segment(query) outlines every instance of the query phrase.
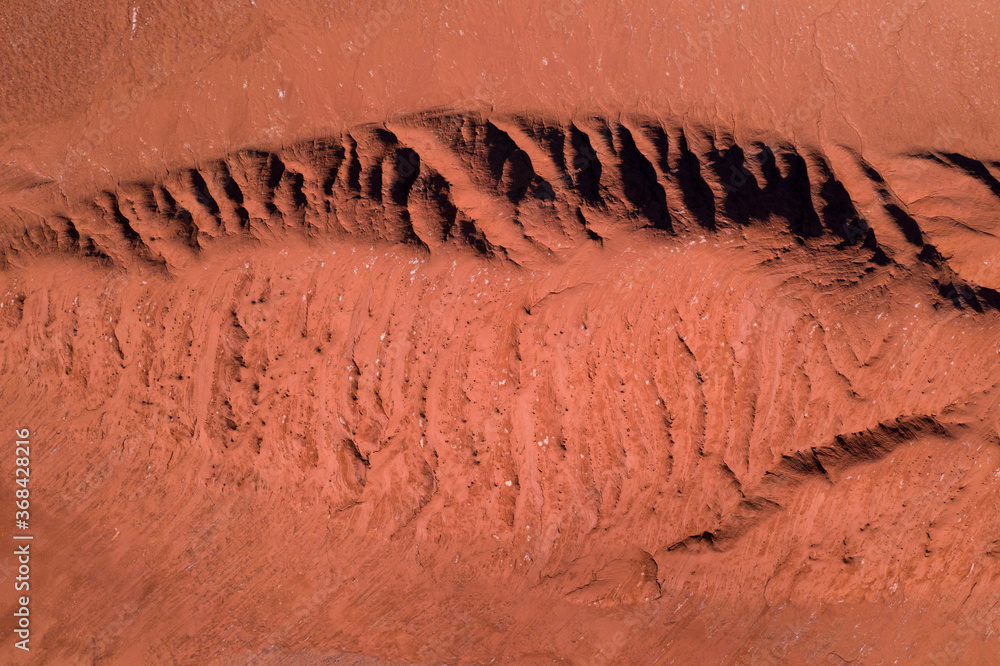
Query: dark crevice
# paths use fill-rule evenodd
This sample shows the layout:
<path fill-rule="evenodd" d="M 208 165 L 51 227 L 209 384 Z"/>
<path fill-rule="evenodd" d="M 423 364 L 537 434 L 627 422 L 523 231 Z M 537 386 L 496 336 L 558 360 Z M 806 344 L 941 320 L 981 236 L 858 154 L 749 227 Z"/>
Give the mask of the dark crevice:
<path fill-rule="evenodd" d="M 654 167 L 638 148 L 630 131 L 622 125 L 617 125 L 617 132 L 620 145 L 621 174 L 623 182 L 623 190 L 626 197 L 650 222 L 654 229 L 673 231 L 664 189 L 658 181 Z"/>
<path fill-rule="evenodd" d="M 394 157 L 396 174 L 390 192 L 393 202 L 401 206 L 407 206 L 410 191 L 420 172 L 420 159 L 418 154 L 410 148 L 401 148 L 396 150 Z"/>
<path fill-rule="evenodd" d="M 690 211 L 701 226 L 713 230 L 716 226 L 716 218 L 715 199 L 711 188 L 701 174 L 701 163 L 697 156 L 690 150 L 686 136 L 682 134 L 678 140 L 678 149 L 680 153 L 676 168 L 676 178 L 681 189 L 685 207 Z"/>
<path fill-rule="evenodd" d="M 220 211 L 219 205 L 211 194 L 209 190 L 206 182 L 199 171 L 191 169 L 186 174 L 188 187 L 198 203 L 212 216 L 218 218 Z"/>
<path fill-rule="evenodd" d="M 587 134 L 580 130 L 575 125 L 570 127 L 570 138 L 573 155 L 572 166 L 577 190 L 585 200 L 591 203 L 597 203 L 601 202 L 600 185 L 602 173 L 602 166 Z"/>

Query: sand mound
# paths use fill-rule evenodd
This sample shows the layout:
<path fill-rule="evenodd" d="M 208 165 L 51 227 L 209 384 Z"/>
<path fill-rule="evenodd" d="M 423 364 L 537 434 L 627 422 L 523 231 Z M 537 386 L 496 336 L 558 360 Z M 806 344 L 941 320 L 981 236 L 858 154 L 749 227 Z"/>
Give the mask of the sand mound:
<path fill-rule="evenodd" d="M 36 443 L 39 579 L 37 634 L 55 661 L 288 663 L 485 662 L 549 663 L 824 662 L 915 660 L 925 663 L 971 663 L 995 653 L 999 522 L 996 510 L 999 267 L 995 266 L 1000 164 L 934 148 L 882 156 L 642 116 L 608 118 L 429 112 L 279 147 L 243 149 L 103 190 L 68 196 L 54 183 L 14 178 L 3 190 L 1 326 L 4 421 L 30 420 Z"/>

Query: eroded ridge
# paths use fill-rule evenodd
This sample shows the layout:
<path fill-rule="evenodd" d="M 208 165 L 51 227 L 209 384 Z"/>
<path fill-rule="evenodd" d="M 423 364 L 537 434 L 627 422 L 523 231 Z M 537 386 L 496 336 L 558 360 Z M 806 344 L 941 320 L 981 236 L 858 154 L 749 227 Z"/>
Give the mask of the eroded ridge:
<path fill-rule="evenodd" d="M 665 637 L 675 621 L 703 621 L 706 605 L 727 629 L 795 597 L 834 608 L 862 588 L 889 597 L 899 582 L 956 617 L 973 607 L 990 613 L 995 586 L 977 583 L 997 554 L 995 504 L 997 442 L 996 247 L 994 164 L 937 151 L 877 160 L 835 147 L 821 153 L 769 138 L 748 140 L 641 119 L 565 121 L 426 114 L 271 151 L 247 150 L 67 203 L 40 186 L 11 199 L 3 243 L 6 291 L 0 298 L 0 376 L 20 412 L 34 411 L 59 449 L 59 472 L 40 478 L 66 524 L 67 553 L 93 553 L 126 507 L 132 526 L 118 542 L 128 575 L 172 581 L 141 598 L 150 609 L 254 585 L 263 568 L 288 581 L 308 570 L 323 577 L 312 595 L 282 587 L 301 637 L 349 636 L 352 648 L 378 654 L 401 626 L 430 627 L 434 617 L 407 616 L 399 597 L 434 598 L 480 617 L 484 585 L 501 605 L 529 599 L 568 618 L 626 613 L 658 631 L 623 628 L 623 636 Z M 230 594 L 211 598 L 227 615 L 252 617 L 260 598 Z M 185 534 L 156 557 L 145 558 L 145 544 L 163 534 Z M 95 598 L 74 579 L 65 579 L 69 609 Z M 511 632 L 550 631 L 533 610 Z M 115 590 L 101 613 L 111 624 L 128 592 Z M 247 645 L 263 645 L 262 623 L 240 633 Z M 919 532 L 920 553 L 899 552 Z M 941 591 L 942 570 L 959 584 Z M 243 544 L 280 544 L 267 552 Z"/>
<path fill-rule="evenodd" d="M 276 151 L 244 150 L 145 182 L 126 183 L 47 216 L 19 209 L 23 235 L 8 238 L 5 255 L 31 249 L 58 250 L 108 258 L 123 265 L 137 260 L 179 268 L 222 239 L 237 237 L 265 239 L 287 230 L 419 244 L 431 249 L 452 243 L 521 263 L 539 262 L 582 244 L 636 229 L 655 229 L 672 235 L 780 220 L 801 240 L 830 236 L 840 246 L 863 244 L 880 264 L 888 260 L 871 227 L 826 158 L 816 150 L 803 150 L 785 142 L 757 140 L 741 147 L 728 135 L 669 126 L 645 118 L 615 121 L 594 117 L 560 123 L 520 117 L 486 119 L 475 115 L 421 115 L 382 125 L 359 126 L 339 136 L 298 143 Z M 885 192 L 885 206 L 913 245 L 924 245 L 919 229 L 901 203 Z M 882 186 L 881 177 L 868 165 L 870 182 Z"/>
<path fill-rule="evenodd" d="M 730 227 L 777 223 L 805 244 L 863 249 L 875 265 L 920 261 L 939 269 L 935 283 L 943 297 L 978 310 L 1000 306 L 994 282 L 970 281 L 955 272 L 934 242 L 936 213 L 922 220 L 875 166 L 858 155 L 836 150 L 841 174 L 822 151 L 766 136 L 738 143 L 731 134 L 633 117 L 616 120 L 594 117 L 559 122 L 522 116 L 487 118 L 472 114 L 423 114 L 384 124 L 359 126 L 340 135 L 298 143 L 273 151 L 249 149 L 170 172 L 151 181 L 127 183 L 72 203 L 68 208 L 42 203 L 11 205 L 2 257 L 7 263 L 26 253 L 58 250 L 126 265 L 141 263 L 178 270 L 223 241 L 265 240 L 289 233 L 416 244 L 431 251 L 448 245 L 536 268 L 583 245 L 641 230 L 659 231 L 664 239 Z M 926 162 L 1000 196 L 994 166 L 958 154 L 929 151 L 893 161 L 889 169 L 907 179 L 915 170 L 924 181 L 937 180 L 937 172 L 906 167 L 907 160 Z"/>

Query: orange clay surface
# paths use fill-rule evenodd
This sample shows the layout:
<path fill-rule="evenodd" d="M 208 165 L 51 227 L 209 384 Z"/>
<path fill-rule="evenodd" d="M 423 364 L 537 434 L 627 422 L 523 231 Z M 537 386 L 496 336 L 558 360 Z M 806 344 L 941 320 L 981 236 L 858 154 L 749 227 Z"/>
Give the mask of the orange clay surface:
<path fill-rule="evenodd" d="M 1000 664 L 1000 124 L 1000 31 L 990 3 L 900 2 L 557 2 L 145 2 L 40 2 L 0 8 L 0 442 L 0 662 L 51 664 Z M 15 429 L 30 428 L 31 653 L 15 649 L 15 443 Z"/>

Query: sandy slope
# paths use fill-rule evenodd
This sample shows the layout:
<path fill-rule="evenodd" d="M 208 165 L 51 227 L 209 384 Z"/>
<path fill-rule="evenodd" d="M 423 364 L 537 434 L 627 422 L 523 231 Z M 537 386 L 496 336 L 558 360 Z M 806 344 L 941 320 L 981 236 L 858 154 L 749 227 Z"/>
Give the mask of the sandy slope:
<path fill-rule="evenodd" d="M 936 213 L 950 200 L 905 202 L 914 182 L 886 178 L 855 155 L 839 154 L 843 176 L 816 150 L 757 142 L 743 150 L 729 138 L 637 118 L 618 122 L 426 115 L 266 153 L 245 151 L 45 213 L 44 189 L 23 194 L 5 237 L 4 383 L 16 397 L 7 414 L 33 413 L 34 427 L 57 454 L 38 483 L 42 559 L 53 563 L 46 585 L 61 597 L 38 602 L 46 649 L 67 659 L 85 645 L 73 608 L 87 607 L 88 624 L 109 627 L 85 644 L 99 656 L 128 660 L 171 654 L 183 661 L 274 650 L 358 653 L 407 661 L 489 661 L 488 657 L 621 661 L 648 655 L 724 659 L 923 656 L 946 647 L 961 623 L 971 651 L 994 630 L 997 519 L 990 500 L 997 484 L 994 386 L 997 381 L 994 272 L 973 258 L 990 254 L 980 232 Z M 973 173 L 992 173 L 990 165 L 928 153 L 923 178 L 962 190 L 965 202 L 995 196 Z M 886 168 L 920 176 L 904 156 Z M 939 237 L 956 248 L 947 260 L 931 242 Z"/>
<path fill-rule="evenodd" d="M 430 30 L 427 5 L 362 14 L 349 7 L 281 9 L 262 2 L 162 12 L 155 4 L 49 14 L 7 47 L 21 59 L 11 86 L 32 82 L 31 91 L 3 105 L 5 162 L 0 175 L 0 422 L 33 429 L 34 658 L 43 663 L 933 663 L 993 663 L 1000 652 L 998 411 L 1000 276 L 996 263 L 1000 166 L 991 131 L 970 102 L 991 85 L 988 72 L 935 87 L 934 51 L 948 42 L 920 31 L 952 29 L 986 53 L 992 36 L 975 31 L 976 6 L 960 10 L 901 4 L 849 38 L 851 7 L 775 10 L 754 4 L 713 27 L 675 7 L 660 29 L 596 2 L 566 3 L 548 12 L 480 9 Z M 856 67 L 836 55 L 849 46 L 898 58 L 868 75 L 902 78 L 844 83 Z M 237 73 L 276 80 L 287 76 L 288 96 L 243 95 Z M 39 66 L 37 39 L 65 34 L 66 67 Z M 677 58 L 671 30 L 698 40 L 699 25 L 713 36 L 705 56 Z M 653 73 L 637 35 L 678 69 L 651 87 Z M 478 67 L 509 83 L 463 98 Z M 838 97 L 813 99 L 788 81 L 828 81 Z M 336 93 L 334 83 L 363 81 L 368 65 L 379 92 Z M 765 45 L 785 34 L 805 40 L 801 58 Z M 290 55 L 337 48 L 338 40 L 361 42 L 364 54 Z M 514 52 L 503 28 L 543 37 Z M 147 54 L 169 73 L 145 89 Z M 232 28 L 225 37 L 198 22 L 208 11 Z M 589 29 L 588 51 L 556 48 Z M 524 64 L 536 56 L 550 59 L 551 80 Z M 429 69 L 418 53 L 425 41 L 439 50 Z M 455 30 L 483 37 L 471 54 Z M 0 567 L 8 591 L 15 561 L 9 554 Z M 3 616 L 13 613 L 13 593 L 3 594 Z M 919 45 L 927 59 L 903 66 Z"/>

